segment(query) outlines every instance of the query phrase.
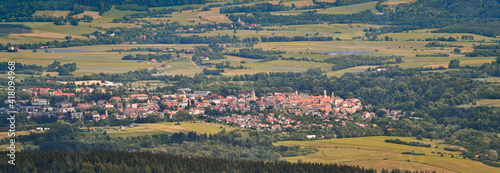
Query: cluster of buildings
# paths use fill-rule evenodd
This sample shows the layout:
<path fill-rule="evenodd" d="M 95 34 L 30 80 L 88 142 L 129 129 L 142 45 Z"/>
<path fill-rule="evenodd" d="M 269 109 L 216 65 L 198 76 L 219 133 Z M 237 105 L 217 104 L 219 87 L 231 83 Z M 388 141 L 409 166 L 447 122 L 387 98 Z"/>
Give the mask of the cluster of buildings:
<path fill-rule="evenodd" d="M 215 119 L 220 122 L 235 124 L 242 128 L 250 128 L 260 130 L 283 130 L 288 128 L 297 129 L 303 128 L 305 127 L 310 128 L 312 127 L 329 128 L 333 127 L 334 125 L 341 126 L 346 126 L 347 124 L 351 124 L 362 127 L 371 127 L 367 124 L 363 124 L 358 122 L 354 122 L 353 120 L 348 118 L 347 116 L 335 115 L 333 121 L 330 121 L 331 115 L 326 114 L 316 115 L 322 118 L 322 122 L 315 123 L 311 123 L 307 124 L 300 121 L 294 120 L 290 117 L 287 117 L 286 114 L 278 114 L 270 113 L 268 114 L 260 113 L 257 115 L 249 115 L 251 114 L 243 115 L 238 115 L 234 114 L 231 116 L 216 117 Z M 375 126 L 377 125 L 370 125 Z"/>
<path fill-rule="evenodd" d="M 59 118 L 79 119 L 92 116 L 92 120 L 98 121 L 113 116 L 118 119 L 130 118 L 135 119 L 155 115 L 161 118 L 174 118 L 178 112 L 184 112 L 193 115 L 204 115 L 207 109 L 223 112 L 233 111 L 241 113 L 223 117 L 211 117 L 218 121 L 236 124 L 241 127 L 250 128 L 276 130 L 290 128 L 298 128 L 315 126 L 322 127 L 331 127 L 335 124 L 344 125 L 351 123 L 366 128 L 370 125 L 353 122 L 347 116 L 363 109 L 360 99 L 343 99 L 333 94 L 327 95 L 326 89 L 323 95 L 315 96 L 306 94 L 292 93 L 268 93 L 261 97 L 256 96 L 255 91 L 241 92 L 237 95 L 222 96 L 214 94 L 209 91 L 193 91 L 189 88 L 179 88 L 175 94 L 163 94 L 157 93 L 153 95 L 132 93 L 120 93 L 122 97 L 115 95 L 108 99 L 94 100 L 84 100 L 82 96 L 96 92 L 108 93 L 119 92 L 115 89 L 122 85 L 117 83 L 96 81 L 76 81 L 81 87 L 69 89 L 32 88 L 22 90 L 33 95 L 33 100 L 19 100 L 21 112 L 27 112 L 30 118 L 38 116 L 55 116 Z M 302 116 L 300 115 L 321 117 L 324 121 L 316 124 L 305 124 L 286 116 Z M 50 104 L 50 100 L 41 98 L 40 95 L 47 95 L 67 97 L 62 101 Z M 383 109 L 388 116 L 398 119 L 404 114 L 400 111 L 394 110 L 390 111 Z M 245 112 L 261 111 L 274 109 L 278 114 L 271 113 L 267 114 L 244 115 Z M 372 119 L 376 114 L 364 111 L 361 118 Z M 103 113 L 102 109 L 107 110 Z"/>
<path fill-rule="evenodd" d="M 260 27 L 262 25 L 253 23 L 251 24 L 247 24 L 239 19 L 236 26 L 232 24 L 225 26 L 218 26 L 211 28 L 208 29 L 212 31 L 223 30 L 227 30 L 231 29 L 238 28 L 238 26 L 242 27 L 244 29 L 251 29 L 256 27 Z M 206 30 L 206 28 L 194 28 L 190 27 L 192 28 L 182 28 L 175 30 L 175 32 L 192 33 L 205 32 Z"/>

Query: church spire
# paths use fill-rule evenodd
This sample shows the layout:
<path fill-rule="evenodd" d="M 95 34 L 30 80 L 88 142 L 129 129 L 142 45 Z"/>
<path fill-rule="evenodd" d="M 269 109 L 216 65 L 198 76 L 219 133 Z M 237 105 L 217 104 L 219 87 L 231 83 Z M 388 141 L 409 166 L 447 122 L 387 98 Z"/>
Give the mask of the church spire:
<path fill-rule="evenodd" d="M 256 101 L 256 98 L 254 88 L 252 83 L 252 89 L 251 96 L 251 100 Z"/>

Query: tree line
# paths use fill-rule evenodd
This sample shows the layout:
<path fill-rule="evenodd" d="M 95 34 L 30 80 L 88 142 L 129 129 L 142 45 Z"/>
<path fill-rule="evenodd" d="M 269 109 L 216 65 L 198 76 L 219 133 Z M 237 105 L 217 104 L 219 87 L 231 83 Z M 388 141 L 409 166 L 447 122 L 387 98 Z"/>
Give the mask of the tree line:
<path fill-rule="evenodd" d="M 278 54 L 283 54 L 287 52 L 283 51 L 276 51 L 270 50 L 254 49 L 244 48 L 237 51 L 230 52 L 232 51 L 226 52 L 227 56 L 228 55 L 238 56 L 246 58 L 255 59 L 279 59 L 277 58 L 281 56 Z"/>
<path fill-rule="evenodd" d="M 474 48 L 473 52 L 469 52 L 465 53 L 466 56 L 471 57 L 481 57 L 496 56 L 500 56 L 500 44 L 495 44 L 487 45 L 479 44 L 481 45 L 474 46 Z"/>
<path fill-rule="evenodd" d="M 333 37 L 329 36 L 328 37 L 322 36 L 307 37 L 303 36 L 296 36 L 292 37 L 280 36 L 266 37 L 268 36 L 262 36 L 261 39 L 262 42 L 282 42 L 301 41 L 332 41 L 334 40 Z M 339 39 L 338 37 L 337 39 Z"/>
<path fill-rule="evenodd" d="M 18 155 L 19 162 L 24 166 L 11 166 L 7 164 L 1 164 L 0 169 L 6 172 L 48 172 L 56 170 L 63 172 L 76 172 L 80 171 L 89 172 L 143 172 L 147 173 L 154 172 L 251 172 L 315 172 L 319 173 L 328 172 L 346 172 L 373 173 L 378 172 L 374 169 L 361 168 L 358 166 L 354 166 L 331 164 L 307 163 L 293 163 L 285 161 L 268 162 L 262 161 L 254 161 L 235 159 L 218 159 L 203 157 L 191 157 L 179 155 L 144 152 L 111 151 L 95 150 L 69 151 L 54 150 L 47 152 L 40 151 L 30 152 L 20 152 Z M 7 162 L 8 157 L 2 157 L 1 160 Z M 394 169 L 391 173 L 401 172 L 403 171 Z M 5 155 L 7 152 L 1 152 Z M 386 170 L 382 172 L 390 172 Z"/>
<path fill-rule="evenodd" d="M 148 53 L 150 54 L 138 54 L 134 55 L 128 54 L 130 55 L 126 55 L 121 59 L 124 60 L 143 60 L 150 61 L 153 59 L 155 59 L 157 61 L 162 61 L 169 60 L 175 58 L 170 54 L 166 54 L 162 53 L 158 54 L 154 54 Z"/>
<path fill-rule="evenodd" d="M 402 63 L 402 57 L 396 56 L 386 56 L 374 57 L 370 56 L 354 55 L 341 55 L 343 56 L 339 56 L 326 59 L 322 61 L 326 63 L 330 63 L 334 64 L 332 67 L 332 71 L 336 71 L 348 68 L 357 66 L 370 65 L 380 65 L 391 64 Z M 394 59 L 396 61 L 386 61 L 390 59 Z"/>

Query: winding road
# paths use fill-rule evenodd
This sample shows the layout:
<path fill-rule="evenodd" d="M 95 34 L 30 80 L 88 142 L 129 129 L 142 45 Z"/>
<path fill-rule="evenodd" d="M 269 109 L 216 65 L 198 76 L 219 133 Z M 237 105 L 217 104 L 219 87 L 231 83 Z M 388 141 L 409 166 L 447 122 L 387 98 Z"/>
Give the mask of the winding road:
<path fill-rule="evenodd" d="M 201 68 L 196 65 L 196 63 L 192 60 L 192 56 L 191 54 L 188 58 L 195 68 L 200 69 L 198 70 L 203 70 Z"/>

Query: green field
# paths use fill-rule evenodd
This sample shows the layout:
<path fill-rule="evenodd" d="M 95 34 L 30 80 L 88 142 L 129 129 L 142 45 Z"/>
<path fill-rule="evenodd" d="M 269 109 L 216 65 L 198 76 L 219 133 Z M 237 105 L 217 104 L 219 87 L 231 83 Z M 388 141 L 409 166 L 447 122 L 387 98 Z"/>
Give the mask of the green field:
<path fill-rule="evenodd" d="M 403 56 L 405 63 L 397 65 L 404 68 L 425 67 L 446 67 L 451 59 L 459 59 L 462 66 L 468 64 L 468 65 L 477 66 L 494 61 L 495 57 L 465 57 L 463 54 L 459 55 L 451 54 L 450 57 L 415 57 L 415 54 L 423 54 L 448 53 L 452 51 L 452 47 L 442 49 L 430 48 L 425 47 L 426 41 L 364 41 L 356 40 L 354 41 L 327 41 L 321 42 L 317 41 L 289 42 L 267 42 L 259 43 L 253 48 L 261 48 L 265 50 L 283 50 L 288 53 L 281 55 L 288 58 L 291 57 L 300 58 L 304 57 L 320 61 L 336 56 L 331 55 L 311 54 L 326 51 L 370 51 L 362 55 L 380 56 L 395 55 Z M 162 63 L 137 63 L 137 61 L 128 60 L 126 61 L 120 59 L 127 54 L 148 53 L 147 52 L 102 52 L 113 49 L 127 49 L 139 47 L 172 48 L 179 49 L 192 49 L 195 45 L 183 45 L 169 44 L 165 45 L 155 44 L 149 44 L 147 45 L 102 45 L 73 47 L 67 49 L 81 49 L 93 52 L 59 53 L 46 53 L 42 52 L 34 53 L 30 50 L 21 50 L 17 53 L 10 53 L 8 52 L 0 53 L 0 61 L 14 60 L 22 63 L 33 64 L 47 65 L 56 60 L 66 63 L 76 62 L 79 69 L 73 73 L 76 75 L 82 75 L 92 73 L 120 73 L 143 68 L 156 67 L 160 67 Z M 361 72 L 367 69 L 369 66 L 355 67 L 333 72 L 331 69 L 332 64 L 302 61 L 278 60 L 260 63 L 256 60 L 226 55 L 227 59 L 206 61 L 212 63 L 219 63 L 225 61 L 229 61 L 233 67 L 241 65 L 249 69 L 226 69 L 224 75 L 238 75 L 247 73 L 252 74 L 261 72 L 282 71 L 292 71 L 296 72 L 308 70 L 308 68 L 319 67 L 326 71 L 328 75 L 341 75 L 346 72 Z M 187 57 L 163 62 L 169 67 L 160 69 L 160 75 L 172 75 L 181 74 L 192 76 L 197 73 L 201 73 L 201 70 L 194 68 Z M 455 42 L 451 44 L 457 44 L 464 45 L 464 51 L 473 44 L 469 42 Z M 317 31 L 327 30 L 328 26 L 324 28 L 318 27 Z M 48 38 L 38 38 L 42 40 L 48 40 Z M 236 49 L 228 48 L 228 52 Z M 247 63 L 240 63 L 243 59 Z M 348 26 L 334 26 L 337 27 L 350 27 Z M 303 26 L 298 26 L 298 30 Z"/>
<path fill-rule="evenodd" d="M 393 37 L 393 39 L 402 40 L 413 39 L 417 40 L 418 39 L 435 38 L 442 37 L 448 38 L 450 37 L 459 38 L 456 40 L 461 41 L 460 39 L 462 35 L 470 35 L 474 36 L 474 40 L 482 40 L 484 39 L 485 41 L 500 40 L 499 38 L 496 38 L 479 35 L 475 34 L 463 33 L 432 33 L 431 31 L 436 30 L 434 29 L 424 29 L 420 30 L 415 30 L 409 31 L 407 34 L 406 32 L 400 33 L 392 33 L 382 34 L 378 36 L 378 38 L 382 38 L 386 36 Z M 453 45 L 461 43 L 458 43 L 451 42 L 448 44 L 453 44 Z"/>
<path fill-rule="evenodd" d="M 227 131 L 231 131 L 236 129 L 236 128 L 218 124 L 210 123 L 199 122 L 195 123 L 187 122 L 181 122 L 180 121 L 181 125 L 175 125 L 175 122 L 167 122 L 163 123 L 152 123 L 138 124 L 138 127 L 131 128 L 127 126 L 124 130 L 119 130 L 121 131 L 116 130 L 106 132 L 112 137 L 124 137 L 148 135 L 159 134 L 169 134 L 181 132 L 186 133 L 192 131 L 196 132 L 199 134 L 207 133 L 208 134 L 214 134 L 222 131 L 224 127 Z M 119 128 L 115 127 L 117 129 Z"/>
<path fill-rule="evenodd" d="M 125 10 L 120 10 L 113 8 L 111 10 L 104 12 L 101 18 L 96 19 L 91 22 L 96 23 L 108 23 L 112 21 L 112 20 L 116 18 L 120 18 L 128 14 L 131 14 L 138 13 L 137 11 Z"/>
<path fill-rule="evenodd" d="M 283 57 L 307 58 L 321 61 L 335 56 L 314 54 L 325 51 L 370 51 L 362 55 L 380 56 L 401 55 L 405 63 L 397 65 L 404 68 L 425 67 L 446 67 L 450 60 L 459 59 L 462 65 L 478 66 L 493 61 L 496 57 L 466 57 L 462 54 L 450 54 L 454 47 L 436 48 L 424 47 L 429 41 L 404 41 L 408 39 L 421 39 L 443 37 L 461 37 L 461 35 L 473 35 L 475 40 L 483 40 L 487 42 L 500 39 L 471 34 L 456 33 L 452 34 L 444 33 L 431 33 L 432 29 L 415 30 L 401 33 L 391 33 L 379 35 L 377 38 L 392 37 L 395 41 L 366 41 L 354 38 L 365 36 L 364 29 L 384 27 L 380 25 L 359 24 L 312 24 L 308 25 L 272 26 L 264 26 L 262 31 L 248 30 L 239 30 L 235 33 L 231 30 L 219 30 L 196 34 L 202 36 L 234 35 L 241 38 L 269 36 L 323 36 L 343 39 L 340 41 L 314 41 L 292 42 L 259 42 L 253 47 L 268 50 L 282 50 L 287 52 Z M 166 47 L 179 49 L 191 49 L 197 45 L 157 44 L 148 44 L 146 45 L 102 45 L 75 47 L 70 49 L 82 49 L 96 52 L 74 53 L 34 53 L 28 50 L 17 53 L 0 53 L 0 60 L 15 60 L 23 63 L 47 65 L 58 59 L 62 63 L 76 62 L 79 69 L 73 74 L 80 75 L 92 73 L 119 73 L 138 69 L 162 66 L 158 63 L 137 63 L 137 61 L 122 61 L 121 59 L 125 54 L 148 53 L 146 52 L 128 52 L 120 54 L 113 52 L 101 52 L 112 49 L 127 49 L 135 47 Z M 133 23 L 109 23 L 115 18 L 120 18 L 128 14 L 138 13 L 137 11 L 119 10 L 113 8 L 99 16 L 94 12 L 86 11 L 86 13 L 96 15 L 92 23 L 82 22 L 77 26 L 57 26 L 50 22 L 38 22 L 32 23 L 14 22 L 0 25 L 0 43 L 25 43 L 44 42 L 56 40 L 63 41 L 66 36 L 70 35 L 74 38 L 87 39 L 82 34 L 100 31 L 99 27 L 105 28 L 118 27 L 141 27 L 141 25 Z M 212 60 L 207 62 L 216 63 L 228 61 L 234 66 L 243 65 L 249 69 L 225 69 L 224 75 L 254 74 L 259 72 L 286 71 L 300 72 L 315 67 L 321 67 L 327 75 L 338 76 L 348 72 L 362 72 L 370 66 L 354 67 L 337 71 L 331 71 L 332 64 L 300 61 L 285 61 L 281 60 L 259 63 L 255 60 L 238 57 L 225 56 L 229 59 L 221 60 Z M 219 13 L 219 7 L 214 7 L 211 11 L 191 10 L 186 10 L 181 13 L 175 12 L 170 17 L 154 18 L 142 18 L 153 23 L 164 22 L 181 22 L 181 24 L 190 24 L 220 22 L 231 22 L 225 15 Z M 193 67 L 188 58 L 183 58 L 164 62 L 169 67 L 160 69 L 160 75 L 174 75 L 181 74 L 191 76 L 202 71 Z M 373 11 L 377 1 L 338 7 L 334 7 L 319 11 L 321 13 L 341 14 L 358 12 L 369 9 Z M 461 52 L 472 52 L 474 42 L 459 41 L 445 43 L 464 46 Z M 451 57 L 416 57 L 415 54 L 434 54 L 436 53 L 448 53 Z M 171 8 L 180 9 L 186 7 L 202 8 L 204 5 L 199 4 L 170 7 L 159 7 L 150 9 Z M 287 5 L 292 3 L 307 4 L 313 2 L 306 0 L 289 0 L 281 3 Z M 36 15 L 55 15 L 64 11 L 37 11 Z M 22 33 L 13 33 L 11 27 L 20 26 L 27 28 L 31 28 Z M 306 10 L 293 11 L 281 11 L 272 13 L 290 14 L 301 13 Z M 229 1 L 222 1 L 209 4 L 221 4 Z M 192 36 L 192 33 L 179 34 L 185 36 Z M 392 0 L 387 3 L 401 2 L 399 0 Z M 236 50 L 240 48 L 226 48 L 230 51 Z M 239 5 L 251 5 L 262 1 Z M 278 4 L 277 0 L 269 3 Z M 247 62 L 242 64 L 242 59 Z"/>
<path fill-rule="evenodd" d="M 378 28 L 382 26 L 376 25 L 354 24 L 333 24 L 329 25 L 315 24 L 313 25 L 295 25 L 278 27 L 278 26 L 263 27 L 263 29 L 274 29 L 274 31 L 269 30 L 262 30 L 258 32 L 254 30 L 239 30 L 235 34 L 233 30 L 225 30 L 209 31 L 205 33 L 201 33 L 197 35 L 204 36 L 229 35 L 235 35 L 239 37 L 245 38 L 250 37 L 257 37 L 259 38 L 263 36 L 271 37 L 273 33 L 277 36 L 285 36 L 289 37 L 298 36 L 306 36 L 306 34 L 310 36 L 317 34 L 317 36 L 323 36 L 327 37 L 330 36 L 334 38 L 339 38 L 345 40 L 352 40 L 353 37 L 361 36 L 365 36 L 364 28 Z M 181 33 L 181 35 L 189 36 L 193 34 L 185 33 L 186 34 Z"/>
<path fill-rule="evenodd" d="M 375 9 L 375 5 L 379 2 L 378 1 L 374 1 L 372 2 L 371 2 L 356 4 L 346 6 L 334 7 L 329 8 L 318 12 L 318 13 L 331 14 L 349 14 L 361 12 L 366 10 L 370 10 L 374 13 L 377 13 L 378 11 L 379 10 Z"/>
<path fill-rule="evenodd" d="M 13 60 L 17 62 L 29 64 L 47 65 L 53 63 L 54 60 L 60 61 L 62 64 L 76 62 L 78 69 L 72 74 L 81 75 L 93 73 L 121 73 L 133 70 L 142 69 L 152 67 L 160 67 L 162 63 L 150 63 L 147 62 L 139 63 L 133 60 L 121 60 L 122 57 L 129 54 L 148 53 L 150 52 L 126 52 L 122 53 L 114 52 L 100 52 L 113 49 L 127 49 L 139 47 L 139 45 L 100 45 L 98 46 L 86 46 L 67 48 L 70 49 L 79 49 L 93 52 L 58 53 L 51 53 L 39 52 L 35 53 L 30 50 L 21 50 L 16 53 L 4 52 L 0 52 L 0 61 L 9 61 Z M 202 72 L 196 69 L 189 62 L 188 58 L 182 58 L 184 59 L 173 60 L 165 62 L 163 64 L 171 65 L 171 68 L 161 69 L 170 74 L 183 74 L 192 76 L 196 73 Z M 140 47 L 160 47 L 158 48 L 174 47 L 182 49 L 190 48 L 194 45 L 182 45 L 178 47 L 174 45 L 140 45 Z"/>
<path fill-rule="evenodd" d="M 51 17 L 65 17 L 71 12 L 69 11 L 55 11 L 48 10 L 44 11 L 37 11 L 31 16 L 44 16 L 44 15 L 48 17 L 50 16 Z"/>
<path fill-rule="evenodd" d="M 78 69 L 72 74 L 79 75 L 102 72 L 107 73 L 121 73 L 142 68 L 157 67 L 162 65 L 159 63 L 138 63 L 135 61 L 125 61 L 120 59 L 126 54 L 120 54 L 116 52 L 88 52 L 66 53 L 49 53 L 41 52 L 35 53 L 30 50 L 21 50 L 17 53 L 1 52 L 0 55 L 0 61 L 14 61 L 27 64 L 31 64 L 46 65 L 53 63 L 54 60 L 60 61 L 62 64 L 76 62 Z"/>
<path fill-rule="evenodd" d="M 446 172 L 498 172 L 500 169 L 485 165 L 481 162 L 464 159 L 459 156 L 461 152 L 451 152 L 443 149 L 446 145 L 441 144 L 427 140 L 418 142 L 432 144 L 432 148 L 410 146 L 383 142 L 385 139 L 396 138 L 396 137 L 380 136 L 375 137 L 366 137 L 354 138 L 334 139 L 307 141 L 287 141 L 279 142 L 275 145 L 297 145 L 314 147 L 320 150 L 313 154 L 303 156 L 287 157 L 282 159 L 295 162 L 300 159 L 304 162 L 335 163 L 339 163 L 351 165 L 357 165 L 372 168 L 381 169 L 383 168 L 388 169 L 396 168 L 410 170 Z M 414 151 L 418 153 L 424 153 L 426 156 L 410 155 L 405 155 L 400 152 L 409 152 Z M 415 138 L 403 137 L 397 137 L 404 141 L 417 141 Z M 437 152 L 446 153 L 442 158 Z M 437 144 L 439 148 L 434 148 Z M 451 159 L 451 155 L 456 156 Z"/>
<path fill-rule="evenodd" d="M 500 99 L 483 99 L 476 101 L 476 103 L 475 105 L 471 103 L 469 104 L 464 105 L 460 105 L 457 107 L 470 108 L 468 107 L 482 106 L 486 106 L 490 107 L 492 106 L 496 107 L 500 107 Z"/>

